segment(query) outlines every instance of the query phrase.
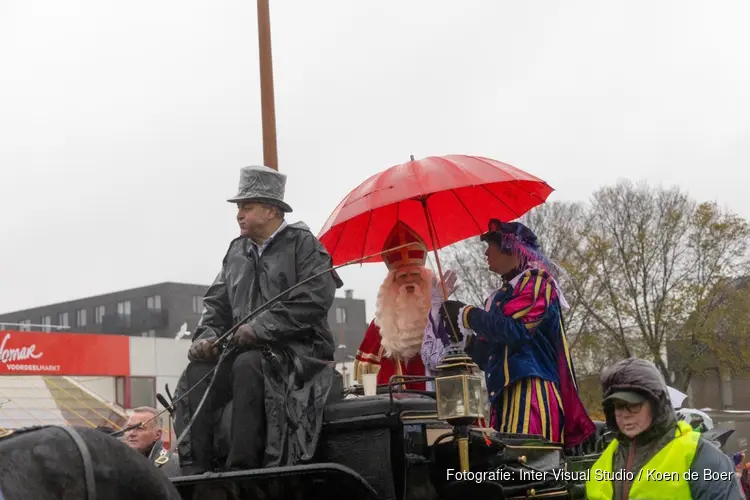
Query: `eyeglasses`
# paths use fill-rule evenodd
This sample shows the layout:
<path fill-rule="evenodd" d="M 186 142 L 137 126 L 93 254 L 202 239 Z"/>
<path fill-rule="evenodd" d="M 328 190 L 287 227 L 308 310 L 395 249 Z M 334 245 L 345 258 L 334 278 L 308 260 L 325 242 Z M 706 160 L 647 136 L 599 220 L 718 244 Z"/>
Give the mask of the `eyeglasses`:
<path fill-rule="evenodd" d="M 633 404 L 627 403 L 615 402 L 613 406 L 616 413 L 625 413 L 632 414 L 639 413 L 643 406 L 644 402 L 637 403 Z"/>

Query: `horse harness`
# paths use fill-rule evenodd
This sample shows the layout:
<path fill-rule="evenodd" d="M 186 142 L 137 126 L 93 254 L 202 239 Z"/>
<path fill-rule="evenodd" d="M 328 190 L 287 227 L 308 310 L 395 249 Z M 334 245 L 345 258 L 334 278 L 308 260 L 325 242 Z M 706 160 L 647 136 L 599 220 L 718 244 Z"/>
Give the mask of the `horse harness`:
<path fill-rule="evenodd" d="M 61 425 L 46 425 L 42 426 L 35 426 L 23 428 L 15 430 L 3 431 L 0 435 L 0 442 L 10 439 L 16 436 L 52 427 L 58 428 L 65 432 L 75 444 L 78 449 L 82 461 L 84 472 L 84 484 L 87 500 L 96 500 L 97 498 L 93 463 L 91 455 L 87 445 L 79 433 L 73 427 Z M 2 493 L 0 493 L 0 499 L 2 499 Z"/>

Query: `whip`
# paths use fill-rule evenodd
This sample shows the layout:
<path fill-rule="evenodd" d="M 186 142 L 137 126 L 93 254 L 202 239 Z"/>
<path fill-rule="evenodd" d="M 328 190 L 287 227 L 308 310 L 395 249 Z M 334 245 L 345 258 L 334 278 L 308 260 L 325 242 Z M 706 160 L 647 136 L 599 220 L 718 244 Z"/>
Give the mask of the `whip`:
<path fill-rule="evenodd" d="M 137 424 L 126 427 L 112 434 L 113 437 L 120 437 L 132 430 L 144 427 L 167 412 L 172 413 L 175 409 L 175 405 L 184 398 L 210 376 L 214 374 L 223 361 L 236 348 L 226 343 L 222 346 L 222 343 L 236 332 L 240 326 L 246 323 L 291 292 L 301 286 L 313 280 L 347 266 L 362 263 L 367 260 L 411 246 L 416 246 L 427 252 L 426 246 L 418 242 L 411 242 L 337 265 L 308 277 L 285 290 L 267 301 L 249 313 L 232 327 L 211 343 L 212 347 L 223 347 L 216 364 L 213 368 L 181 395 L 167 404 L 164 397 L 156 397 L 165 408 L 149 419 Z M 159 457 L 155 462 L 160 466 L 166 463 L 178 447 L 187 434 L 208 397 L 215 378 L 212 378 L 203 396 L 197 406 L 191 419 L 175 442 L 170 448 L 169 452 Z"/>

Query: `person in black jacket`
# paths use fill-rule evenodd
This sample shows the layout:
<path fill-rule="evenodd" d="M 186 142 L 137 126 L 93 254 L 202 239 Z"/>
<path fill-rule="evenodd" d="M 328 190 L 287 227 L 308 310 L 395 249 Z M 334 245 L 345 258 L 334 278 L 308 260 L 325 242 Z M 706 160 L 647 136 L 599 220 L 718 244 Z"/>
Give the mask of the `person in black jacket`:
<path fill-rule="evenodd" d="M 125 443 L 130 447 L 145 457 L 169 477 L 178 476 L 180 471 L 177 457 L 168 457 L 168 450 L 164 447 L 162 422 L 157 410 L 151 407 L 143 406 L 134 409 L 125 425 L 128 428 L 140 424 L 125 434 Z M 97 429 L 106 432 L 99 427 Z"/>
<path fill-rule="evenodd" d="M 284 215 L 293 210 L 284 200 L 286 176 L 266 167 L 246 167 L 241 170 L 239 193 L 227 201 L 238 204 L 237 218 L 241 235 L 230 243 L 219 274 L 204 296 L 204 309 L 188 355 L 190 361 L 176 391 L 176 398 L 195 384 L 216 365 L 221 349 L 213 342 L 249 313 L 284 291 L 306 279 L 313 278 L 284 296 L 238 329 L 231 340 L 233 351 L 218 367 L 211 393 L 178 451 L 184 474 L 221 469 L 232 470 L 274 465 L 287 465 L 312 456 L 320 433 L 324 405 L 334 377 L 333 360 L 334 340 L 327 321 L 327 313 L 333 302 L 336 288 L 343 285 L 333 271 L 331 256 L 304 223 L 288 224 Z M 232 400 L 228 456 L 222 464 L 214 446 L 216 413 Z M 205 391 L 206 380 L 176 406 L 175 428 L 178 436 L 187 425 Z M 297 415 L 304 432 L 290 430 L 287 415 Z"/>

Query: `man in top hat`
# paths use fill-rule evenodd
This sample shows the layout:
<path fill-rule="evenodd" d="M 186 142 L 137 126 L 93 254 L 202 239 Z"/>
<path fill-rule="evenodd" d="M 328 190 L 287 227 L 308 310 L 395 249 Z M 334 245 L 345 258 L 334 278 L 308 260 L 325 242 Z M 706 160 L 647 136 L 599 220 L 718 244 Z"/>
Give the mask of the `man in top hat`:
<path fill-rule="evenodd" d="M 190 361 L 178 385 L 176 396 L 199 384 L 177 407 L 175 426 L 178 437 L 192 417 L 196 418 L 189 435 L 179 446 L 180 462 L 184 472 L 193 474 L 218 469 L 249 469 L 271 465 L 288 465 L 313 453 L 320 429 L 323 409 L 334 375 L 333 363 L 334 341 L 327 322 L 327 313 L 333 302 L 336 288 L 343 285 L 331 269 L 332 261 L 326 250 L 303 222 L 288 224 L 284 216 L 293 210 L 284 200 L 286 177 L 268 166 L 242 168 L 238 193 L 228 202 L 236 204 L 240 236 L 230 243 L 218 275 L 204 296 L 203 311 L 188 354 Z M 216 370 L 212 388 L 204 407 L 194 416 L 210 379 L 203 377 L 216 366 L 221 350 L 214 342 L 234 325 L 281 293 L 281 298 L 263 309 L 235 332 L 228 347 L 233 348 Z M 214 418 L 232 400 L 228 457 L 216 456 L 214 448 Z M 309 279 L 306 283 L 285 294 L 289 288 Z M 288 414 L 299 420 L 290 423 Z M 306 431 L 295 430 L 290 426 L 298 426 Z M 220 459 L 227 462 L 215 464 Z"/>
<path fill-rule="evenodd" d="M 424 376 L 428 373 L 422 360 L 423 340 L 428 338 L 437 344 L 443 332 L 437 309 L 444 299 L 440 283 L 434 278 L 431 270 L 426 267 L 426 248 L 423 241 L 415 231 L 400 220 L 394 227 L 384 245 L 384 251 L 411 243 L 413 245 L 385 253 L 383 257 L 389 272 L 381 286 L 377 298 L 375 315 L 356 354 L 354 365 L 356 379 L 361 383 L 364 374 L 377 373 L 377 384 L 387 384 L 392 375 Z M 449 294 L 455 290 L 456 274 L 450 271 L 444 275 Z M 423 381 L 406 384 L 409 389 L 423 390 L 427 387 Z M 429 353 L 438 349 L 436 345 L 428 348 Z"/>
<path fill-rule="evenodd" d="M 558 284 L 550 273 L 555 267 L 541 252 L 536 236 L 529 228 L 518 222 L 504 223 L 492 218 L 487 232 L 480 239 L 489 244 L 485 253 L 490 271 L 503 276 L 503 286 L 491 294 L 483 308 L 467 305 L 457 301 L 446 301 L 440 311 L 448 327 L 456 331 L 467 352 L 485 373 L 491 406 L 491 425 L 501 432 L 543 435 L 546 439 L 572 447 L 578 445 L 595 431 L 595 426 L 588 416 L 579 398 L 574 368 L 568 347 L 561 308 L 567 305 Z"/>

